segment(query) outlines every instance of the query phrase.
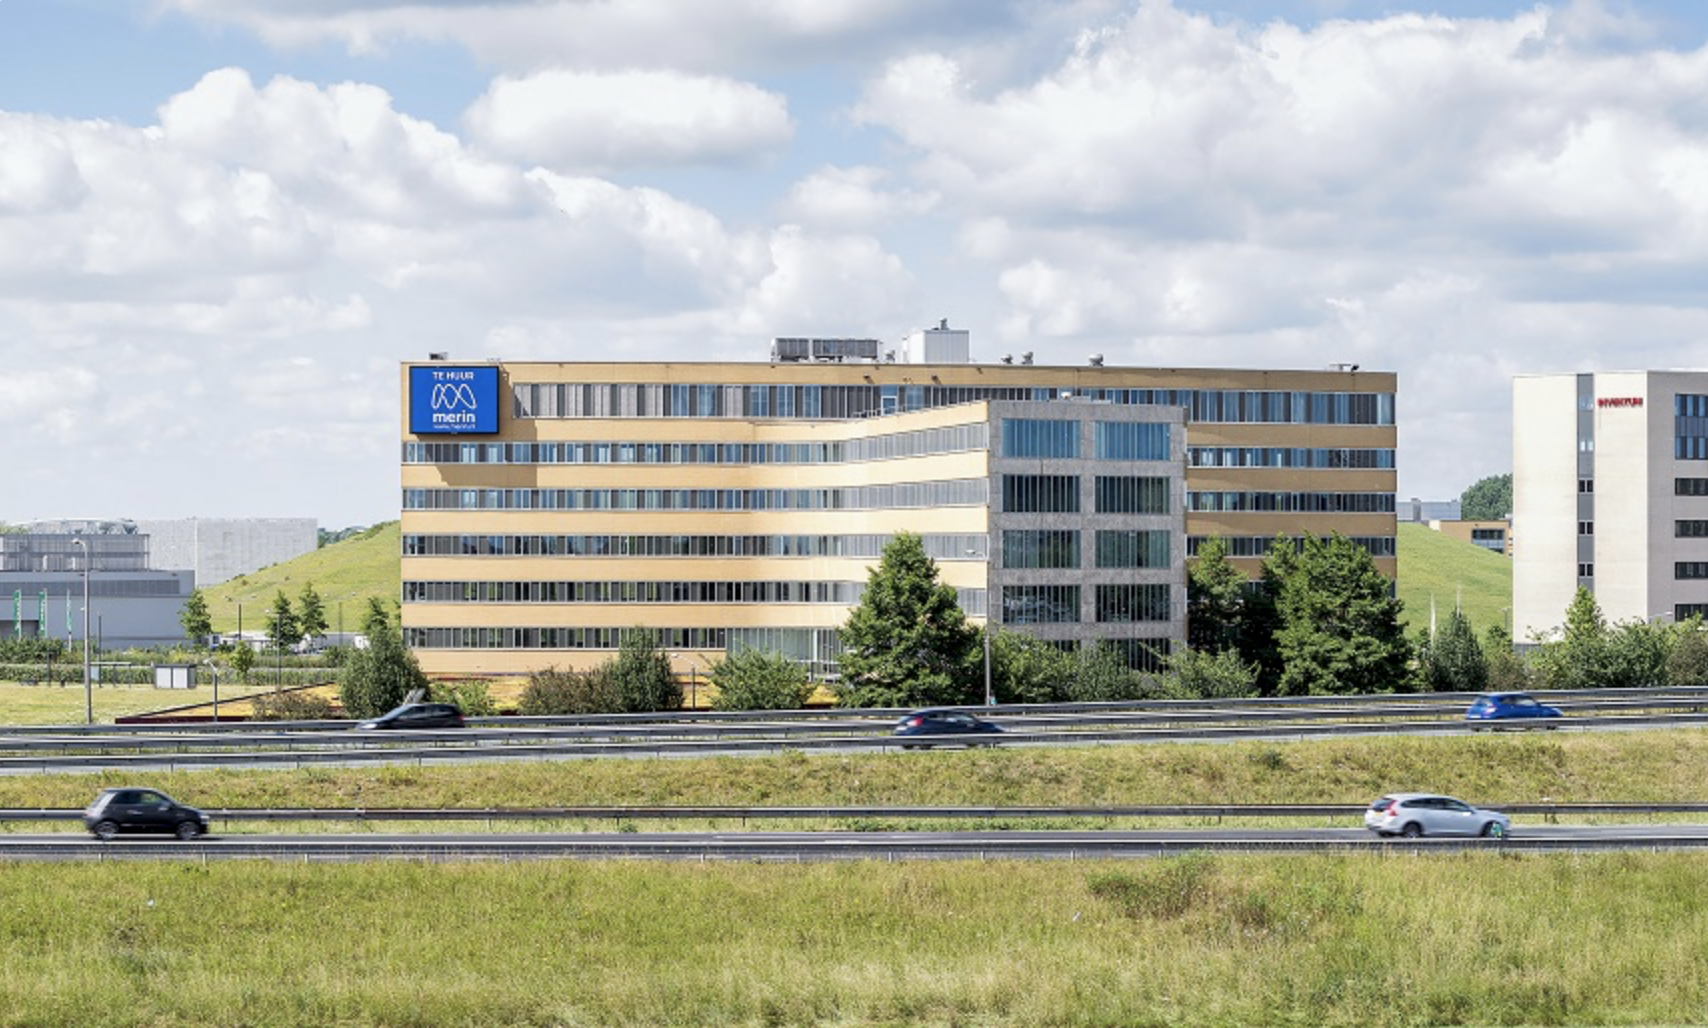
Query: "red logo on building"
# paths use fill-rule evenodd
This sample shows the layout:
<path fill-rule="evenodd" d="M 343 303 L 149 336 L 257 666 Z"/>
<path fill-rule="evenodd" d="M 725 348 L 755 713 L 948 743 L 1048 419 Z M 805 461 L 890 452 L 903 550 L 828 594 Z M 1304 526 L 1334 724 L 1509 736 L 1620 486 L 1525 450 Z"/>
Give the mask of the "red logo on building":
<path fill-rule="evenodd" d="M 1641 408 L 1644 403 L 1643 397 L 1603 397 L 1597 399 L 1597 406 L 1603 408 Z"/>

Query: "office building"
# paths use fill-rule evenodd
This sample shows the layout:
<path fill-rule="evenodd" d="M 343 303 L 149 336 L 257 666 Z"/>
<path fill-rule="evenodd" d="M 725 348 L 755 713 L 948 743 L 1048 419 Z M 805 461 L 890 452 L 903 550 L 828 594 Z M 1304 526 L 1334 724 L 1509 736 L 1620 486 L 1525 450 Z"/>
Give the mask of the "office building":
<path fill-rule="evenodd" d="M 1514 552 L 1513 636 L 1520 641 L 1557 632 L 1579 585 L 1592 590 L 1607 621 L 1679 619 L 1708 611 L 1708 372 L 1633 371 L 1515 377 L 1513 399 L 1514 529 L 1524 537 Z"/>
<path fill-rule="evenodd" d="M 837 634 L 886 543 L 898 530 L 917 532 L 970 616 L 1070 646 L 1109 640 L 1140 667 L 1184 640 L 1185 560 L 1206 537 L 1227 537 L 1237 563 L 1252 575 L 1274 539 L 1341 533 L 1369 549 L 1383 573 L 1394 575 L 1395 376 L 1347 368 L 1323 371 L 1184 370 L 1030 364 L 969 362 L 966 333 L 943 325 L 911 336 L 896 353 L 872 340 L 778 338 L 769 363 L 419 362 L 402 367 L 403 622 L 407 641 L 429 674 L 517 673 L 549 666 L 584 669 L 611 657 L 624 630 L 655 630 L 679 671 L 698 670 L 742 646 L 782 652 L 824 675 L 835 673 Z"/>

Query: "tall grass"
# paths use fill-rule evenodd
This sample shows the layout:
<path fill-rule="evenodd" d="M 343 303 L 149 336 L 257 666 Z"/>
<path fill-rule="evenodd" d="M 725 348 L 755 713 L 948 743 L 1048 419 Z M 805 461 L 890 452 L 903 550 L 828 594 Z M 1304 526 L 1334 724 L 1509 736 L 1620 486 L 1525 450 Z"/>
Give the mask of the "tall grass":
<path fill-rule="evenodd" d="M 472 765 L 247 771 L 141 772 L 0 776 L 0 807 L 82 807 L 96 787 L 145 780 L 194 805 L 221 807 L 280 806 L 530 807 L 564 805 L 1110 805 L 1272 803 L 1363 803 L 1392 790 L 1440 790 L 1477 802 L 1708 802 L 1708 730 L 1671 731 L 1330 739 L 1294 741 L 856 754 L 785 753 L 773 756 L 481 763 Z"/>
<path fill-rule="evenodd" d="M 1 866 L 0 1024 L 47 1024 L 964 1025 L 1702 1023 L 1708 1002 L 1708 857 L 1687 854 L 1515 857 L 1480 853 L 1429 857 L 1206 857 L 1120 863 L 741 865 L 580 864 L 295 866 L 274 864 Z"/>

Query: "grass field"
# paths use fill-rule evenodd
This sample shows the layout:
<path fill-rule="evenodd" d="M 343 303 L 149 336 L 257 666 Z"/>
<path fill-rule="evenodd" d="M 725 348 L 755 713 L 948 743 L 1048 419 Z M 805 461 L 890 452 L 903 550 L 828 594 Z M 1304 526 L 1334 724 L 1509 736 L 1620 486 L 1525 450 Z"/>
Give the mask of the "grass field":
<path fill-rule="evenodd" d="M 360 631 L 369 597 L 380 597 L 389 607 L 401 593 L 401 535 L 398 521 L 375 525 L 364 533 L 282 563 L 203 589 L 216 632 L 238 631 L 238 612 L 241 605 L 245 630 L 260 630 L 277 593 L 282 590 L 295 606 L 305 584 L 312 583 L 322 600 L 331 631 Z M 344 626 L 340 630 L 340 604 Z"/>
<path fill-rule="evenodd" d="M 1491 624 L 1509 627 L 1512 590 L 1512 558 L 1445 536 L 1422 525 L 1402 523 L 1397 526 L 1397 594 L 1404 604 L 1402 620 L 1411 632 L 1422 632 L 1428 629 L 1432 597 L 1439 622 L 1460 602 L 1479 639 Z"/>
<path fill-rule="evenodd" d="M 278 864 L 1 866 L 0 1025 L 803 1025 L 844 1026 L 1321 1025 L 1703 1023 L 1708 993 L 1708 856 L 1668 854 L 1526 857 L 1476 853 L 1435 857 L 1188 857 L 1156 861 L 777 865 L 607 863 L 282 865 Z"/>
<path fill-rule="evenodd" d="M 0 683 L 0 724 L 27 725 L 80 724 L 85 720 L 86 698 L 82 683 L 78 681 L 69 685 L 24 685 L 16 683 Z M 92 687 L 88 698 L 92 701 L 95 722 L 110 724 L 118 717 L 151 712 L 174 706 L 211 703 L 213 696 L 211 685 L 203 684 L 192 690 L 162 690 L 149 685 L 109 685 Z M 248 705 L 238 702 L 244 697 L 273 690 L 271 684 L 243 686 L 222 681 L 219 689 L 222 716 L 234 716 Z"/>

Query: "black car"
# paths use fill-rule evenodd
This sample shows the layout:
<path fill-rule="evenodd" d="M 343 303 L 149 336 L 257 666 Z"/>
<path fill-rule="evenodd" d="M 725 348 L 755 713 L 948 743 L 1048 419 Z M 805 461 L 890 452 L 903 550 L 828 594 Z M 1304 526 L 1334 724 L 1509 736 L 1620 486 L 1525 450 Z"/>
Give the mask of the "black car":
<path fill-rule="evenodd" d="M 152 833 L 175 834 L 179 839 L 190 840 L 207 833 L 211 819 L 207 814 L 195 808 L 179 804 L 161 791 L 143 788 L 123 787 L 104 789 L 85 810 L 82 819 L 87 829 L 98 838 L 108 841 L 121 833 Z"/>
<path fill-rule="evenodd" d="M 917 710 L 903 716 L 895 726 L 892 735 L 910 740 L 901 744 L 903 748 L 943 744 L 994 745 L 996 740 L 990 737 L 1005 732 L 1001 726 L 960 710 L 943 708 Z"/>
<path fill-rule="evenodd" d="M 451 728 L 462 728 L 465 724 L 462 712 L 456 705 L 445 703 L 406 703 L 378 717 L 360 722 L 356 727 L 365 730 Z"/>

